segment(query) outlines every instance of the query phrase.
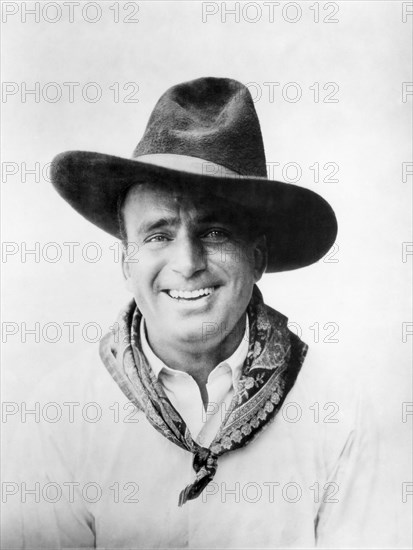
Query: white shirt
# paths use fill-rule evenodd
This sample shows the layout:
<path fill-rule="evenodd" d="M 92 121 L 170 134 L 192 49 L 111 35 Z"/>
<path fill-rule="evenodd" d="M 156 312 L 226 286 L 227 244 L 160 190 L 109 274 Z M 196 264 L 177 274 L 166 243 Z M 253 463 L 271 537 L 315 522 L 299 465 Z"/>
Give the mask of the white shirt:
<path fill-rule="evenodd" d="M 196 442 L 203 446 L 208 447 L 216 434 L 228 409 L 241 375 L 243 365 L 248 352 L 249 342 L 249 326 L 248 315 L 246 315 L 246 328 L 240 344 L 230 357 L 217 365 L 209 374 L 206 387 L 209 401 L 205 410 L 199 388 L 192 376 L 186 372 L 170 368 L 159 358 L 155 354 L 147 341 L 144 319 L 140 326 L 140 333 L 142 349 L 148 362 L 164 389 L 173 406 L 182 417 Z"/>
<path fill-rule="evenodd" d="M 33 411 L 37 401 L 41 412 L 37 420 L 31 414 L 24 423 L 17 414 L 10 417 L 17 435 L 9 451 L 13 459 L 4 475 L 3 548 L 75 548 L 148 549 L 156 548 L 195 549 L 353 548 L 400 548 L 396 496 L 402 495 L 392 477 L 392 472 L 377 447 L 378 440 L 370 414 L 375 408 L 356 396 L 357 377 L 347 366 L 322 365 L 322 358 L 310 350 L 295 384 L 275 419 L 247 447 L 221 455 L 214 479 L 198 498 L 178 508 L 179 492 L 194 479 L 193 455 L 169 441 L 152 426 L 141 411 L 136 411 L 107 371 L 95 349 L 90 354 L 71 357 L 66 366 L 56 369 L 42 385 L 42 391 L 33 389 L 33 401 L 25 405 Z M 349 375 L 354 377 L 354 386 L 348 383 Z M 54 421 L 57 412 L 61 411 L 61 417 Z M 388 490 L 382 483 L 388 479 Z"/>

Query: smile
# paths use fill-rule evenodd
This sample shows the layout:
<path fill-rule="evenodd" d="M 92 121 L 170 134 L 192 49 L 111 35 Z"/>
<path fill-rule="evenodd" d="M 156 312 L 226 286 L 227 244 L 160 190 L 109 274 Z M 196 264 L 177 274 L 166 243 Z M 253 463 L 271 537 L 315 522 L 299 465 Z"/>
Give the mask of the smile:
<path fill-rule="evenodd" d="M 171 298 L 185 300 L 194 300 L 198 299 L 202 297 L 211 295 L 214 291 L 216 287 L 207 287 L 191 291 L 185 291 L 172 289 L 166 291 Z"/>

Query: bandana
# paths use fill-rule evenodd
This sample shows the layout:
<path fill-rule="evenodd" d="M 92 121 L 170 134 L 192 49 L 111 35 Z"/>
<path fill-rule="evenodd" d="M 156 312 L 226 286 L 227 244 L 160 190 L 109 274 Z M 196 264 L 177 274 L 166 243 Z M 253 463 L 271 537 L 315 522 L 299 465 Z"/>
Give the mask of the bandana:
<path fill-rule="evenodd" d="M 181 491 L 178 504 L 182 506 L 186 501 L 197 498 L 216 474 L 218 457 L 226 453 L 245 446 L 253 440 L 259 433 L 276 415 L 297 377 L 309 347 L 288 329 L 286 317 L 264 304 L 260 290 L 255 286 L 247 310 L 249 321 L 249 348 L 238 385 L 223 421 L 209 448 L 202 447 L 193 439 L 184 421 L 169 400 L 161 384 L 150 367 L 142 351 L 139 332 L 142 316 L 134 301 L 122 310 L 112 331 L 101 340 L 100 355 L 105 366 L 128 399 L 139 409 L 143 411 L 151 425 L 170 441 L 193 454 L 193 467 L 196 474 L 194 481 Z"/>

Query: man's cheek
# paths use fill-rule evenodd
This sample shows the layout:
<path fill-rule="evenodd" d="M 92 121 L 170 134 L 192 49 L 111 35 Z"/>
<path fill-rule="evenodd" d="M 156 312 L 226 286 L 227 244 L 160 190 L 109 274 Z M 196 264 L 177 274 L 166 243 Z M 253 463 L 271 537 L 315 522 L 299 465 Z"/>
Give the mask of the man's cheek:
<path fill-rule="evenodd" d="M 132 288 L 132 292 L 138 307 L 142 312 L 148 308 L 148 304 L 150 304 L 151 298 L 150 294 L 149 289 L 146 290 L 144 289 L 141 281 L 133 279 L 131 283 Z"/>
<path fill-rule="evenodd" d="M 125 285 L 127 290 L 133 294 L 135 294 L 135 285 L 133 280 L 129 275 L 125 280 Z"/>

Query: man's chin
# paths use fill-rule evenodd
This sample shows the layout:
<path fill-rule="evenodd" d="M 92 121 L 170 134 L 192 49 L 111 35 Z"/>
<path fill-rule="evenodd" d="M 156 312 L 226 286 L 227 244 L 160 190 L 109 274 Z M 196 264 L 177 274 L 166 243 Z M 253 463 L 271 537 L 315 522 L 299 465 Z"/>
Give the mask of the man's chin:
<path fill-rule="evenodd" d="M 192 320 L 187 320 L 187 322 L 176 323 L 173 328 L 170 332 L 174 341 L 178 343 L 179 341 L 183 344 L 192 344 L 198 346 L 203 345 L 201 344 L 207 340 L 206 333 L 206 328 L 209 323 L 204 323 L 199 321 L 195 322 Z M 210 322 L 209 325 L 213 325 Z"/>

